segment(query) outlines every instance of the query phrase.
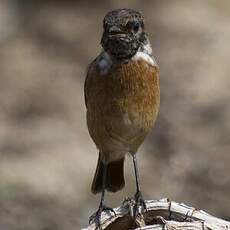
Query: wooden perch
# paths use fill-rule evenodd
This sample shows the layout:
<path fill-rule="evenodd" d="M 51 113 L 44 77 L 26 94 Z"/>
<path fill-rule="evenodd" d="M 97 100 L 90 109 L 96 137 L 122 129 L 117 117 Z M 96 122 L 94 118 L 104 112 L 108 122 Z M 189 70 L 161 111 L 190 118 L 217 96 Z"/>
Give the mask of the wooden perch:
<path fill-rule="evenodd" d="M 146 201 L 147 211 L 141 218 L 141 216 L 134 221 L 133 217 L 132 217 L 134 205 L 134 201 L 131 199 L 129 199 L 124 202 L 122 206 L 114 209 L 116 214 L 108 212 L 103 212 L 101 217 L 102 229 L 111 230 L 126 230 L 130 229 L 163 230 L 161 229 L 170 230 L 182 229 L 185 230 L 230 230 L 230 222 L 217 218 L 201 210 L 196 209 L 188 206 L 182 203 L 178 203 L 171 201 L 167 199 L 156 200 L 152 200 Z M 92 224 L 86 228 L 81 230 L 94 230 L 96 225 Z"/>

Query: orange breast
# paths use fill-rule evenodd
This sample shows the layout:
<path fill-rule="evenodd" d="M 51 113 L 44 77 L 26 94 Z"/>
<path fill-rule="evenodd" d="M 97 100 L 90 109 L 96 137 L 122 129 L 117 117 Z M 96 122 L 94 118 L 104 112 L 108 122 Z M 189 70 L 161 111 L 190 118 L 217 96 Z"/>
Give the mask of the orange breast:
<path fill-rule="evenodd" d="M 103 149 L 104 145 L 108 145 L 108 138 L 119 140 L 125 144 L 135 148 L 138 148 L 147 134 L 154 124 L 159 108 L 160 99 L 159 78 L 158 69 L 156 66 L 152 66 L 141 60 L 139 60 L 116 66 L 112 66 L 109 72 L 102 76 L 98 67 L 99 66 L 93 66 L 89 71 L 86 87 L 87 93 L 87 121 L 90 134 L 99 149 Z"/>

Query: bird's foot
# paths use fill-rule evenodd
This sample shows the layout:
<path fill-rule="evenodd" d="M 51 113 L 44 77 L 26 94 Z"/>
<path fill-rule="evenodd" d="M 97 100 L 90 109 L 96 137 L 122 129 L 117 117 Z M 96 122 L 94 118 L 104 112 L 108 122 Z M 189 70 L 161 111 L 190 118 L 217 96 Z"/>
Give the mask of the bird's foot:
<path fill-rule="evenodd" d="M 115 217 L 116 215 L 115 211 L 111 208 L 101 204 L 98 209 L 94 214 L 90 216 L 89 220 L 89 224 L 91 224 L 95 223 L 96 228 L 94 229 L 97 229 L 102 230 L 101 223 L 101 216 L 103 212 L 112 212 L 114 215 Z"/>
<path fill-rule="evenodd" d="M 135 199 L 134 214 L 134 218 L 135 222 L 137 225 L 137 226 L 141 227 L 145 226 L 145 221 L 144 214 L 147 210 L 147 208 L 141 192 L 139 191 L 137 191 L 134 198 Z"/>
<path fill-rule="evenodd" d="M 137 191 L 134 198 L 135 198 L 135 216 L 141 215 L 147 211 L 147 208 L 141 192 L 142 191 Z"/>

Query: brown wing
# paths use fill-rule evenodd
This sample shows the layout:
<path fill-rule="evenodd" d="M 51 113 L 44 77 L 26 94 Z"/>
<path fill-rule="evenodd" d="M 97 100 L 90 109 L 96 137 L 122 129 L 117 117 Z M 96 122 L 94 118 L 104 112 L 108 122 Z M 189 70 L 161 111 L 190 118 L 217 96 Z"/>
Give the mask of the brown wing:
<path fill-rule="evenodd" d="M 94 66 L 95 66 L 96 59 L 94 59 L 89 65 L 87 68 L 87 72 L 84 85 L 84 95 L 86 108 L 87 108 L 89 91 L 89 86 L 88 88 L 90 77 L 90 73 L 93 67 Z"/>

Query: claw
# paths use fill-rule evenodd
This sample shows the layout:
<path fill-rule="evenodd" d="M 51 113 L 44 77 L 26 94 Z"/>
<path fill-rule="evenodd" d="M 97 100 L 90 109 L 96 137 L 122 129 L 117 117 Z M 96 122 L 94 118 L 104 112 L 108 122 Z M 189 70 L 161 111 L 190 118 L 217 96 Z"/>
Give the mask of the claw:
<path fill-rule="evenodd" d="M 147 208 L 144 200 L 142 195 L 140 191 L 138 191 L 135 195 L 135 202 L 136 200 L 135 209 L 135 216 L 137 216 L 146 212 L 147 210 Z"/>
<path fill-rule="evenodd" d="M 101 216 L 102 212 L 112 212 L 114 215 L 115 217 L 116 215 L 115 211 L 111 208 L 104 205 L 100 205 L 98 210 L 92 215 L 90 216 L 89 220 L 89 224 L 91 224 L 95 223 L 96 229 L 102 230 L 101 223 Z"/>

